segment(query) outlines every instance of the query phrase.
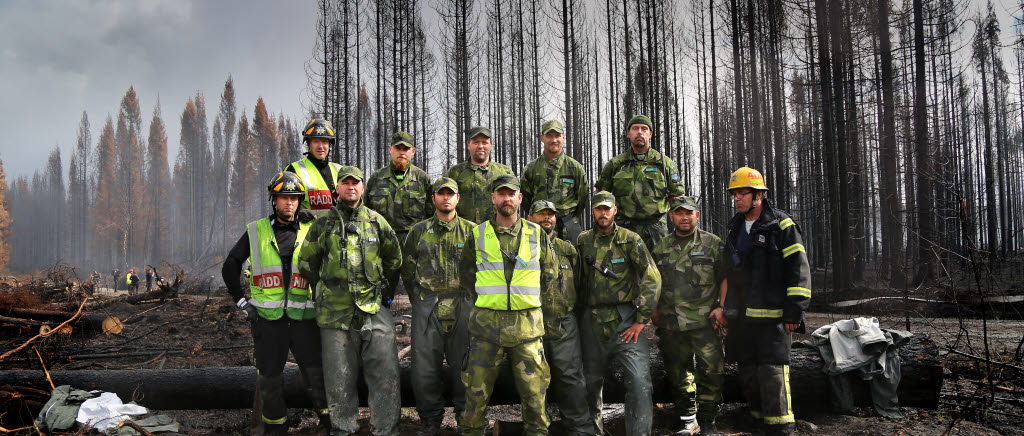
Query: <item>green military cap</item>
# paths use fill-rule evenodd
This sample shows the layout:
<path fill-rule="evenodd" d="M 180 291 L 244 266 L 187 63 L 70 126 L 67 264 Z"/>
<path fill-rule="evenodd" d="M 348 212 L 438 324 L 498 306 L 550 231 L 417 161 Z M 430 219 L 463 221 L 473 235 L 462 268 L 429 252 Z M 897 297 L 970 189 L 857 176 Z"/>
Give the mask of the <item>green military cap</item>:
<path fill-rule="evenodd" d="M 557 213 L 557 210 L 555 206 L 552 202 L 545 200 L 538 200 L 532 204 L 531 209 L 530 207 L 529 215 L 532 215 L 543 210 L 550 210 Z"/>
<path fill-rule="evenodd" d="M 390 146 L 395 146 L 403 144 L 410 148 L 414 148 L 415 147 L 412 136 L 410 133 L 402 131 L 393 134 L 391 138 Z"/>
<path fill-rule="evenodd" d="M 592 198 L 592 208 L 596 208 L 601 206 L 614 207 L 615 205 L 615 198 L 613 194 L 607 191 L 598 191 Z"/>
<path fill-rule="evenodd" d="M 654 130 L 653 124 L 651 120 L 648 116 L 644 115 L 636 115 L 629 119 L 625 129 L 629 130 L 632 125 L 639 123 L 647 125 L 650 129 Z"/>
<path fill-rule="evenodd" d="M 688 210 L 694 211 L 698 210 L 696 199 L 694 197 L 683 195 L 685 196 L 672 197 L 670 204 L 670 210 L 674 211 L 680 208 Z"/>
<path fill-rule="evenodd" d="M 541 128 L 541 135 L 545 134 L 549 131 L 554 130 L 561 134 L 565 133 L 563 124 L 557 120 L 549 120 L 544 122 Z"/>
<path fill-rule="evenodd" d="M 489 138 L 493 138 L 493 134 L 492 134 L 491 130 L 486 127 L 480 126 L 474 126 L 469 129 L 467 133 L 468 133 L 467 139 L 471 139 L 479 135 L 483 135 Z"/>
<path fill-rule="evenodd" d="M 490 184 L 491 189 L 490 190 L 492 193 L 503 187 L 507 187 L 516 191 L 520 191 L 520 181 L 515 175 L 505 174 L 506 175 L 501 175 L 492 180 Z"/>
<path fill-rule="evenodd" d="M 360 181 L 364 180 L 364 176 L 362 171 L 358 167 L 354 166 L 341 166 L 338 172 L 338 181 L 340 182 L 344 180 L 349 177 L 355 178 Z"/>
<path fill-rule="evenodd" d="M 445 188 L 451 189 L 455 195 L 459 193 L 458 185 L 455 180 L 447 177 L 440 177 L 434 181 L 432 185 L 432 192 L 436 193 Z"/>

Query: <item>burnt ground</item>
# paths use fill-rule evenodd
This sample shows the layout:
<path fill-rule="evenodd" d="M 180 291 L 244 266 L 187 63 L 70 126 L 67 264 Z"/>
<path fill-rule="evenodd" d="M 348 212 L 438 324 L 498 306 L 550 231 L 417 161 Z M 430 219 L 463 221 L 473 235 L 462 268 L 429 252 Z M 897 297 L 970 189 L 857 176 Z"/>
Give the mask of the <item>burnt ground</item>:
<path fill-rule="evenodd" d="M 249 328 L 222 291 L 209 295 L 184 295 L 176 299 L 138 304 L 113 303 L 100 311 L 124 320 L 126 329 L 116 335 L 73 333 L 68 336 L 54 335 L 36 344 L 50 370 L 161 368 L 191 368 L 211 366 L 245 366 L 251 364 L 252 352 Z M 942 351 L 945 376 L 942 403 L 938 410 L 903 408 L 905 418 L 893 420 L 877 416 L 871 408 L 857 409 L 854 415 L 825 414 L 813 416 L 798 416 L 798 433 L 828 435 L 925 435 L 940 434 L 949 429 L 951 434 L 1024 434 L 1024 371 L 998 366 L 988 379 L 997 387 L 996 400 L 988 407 L 964 399 L 964 395 L 975 395 L 988 373 L 986 366 L 968 358 Z M 914 332 L 928 333 L 940 347 L 950 347 L 977 356 L 984 356 L 982 321 L 928 316 L 926 308 L 912 313 L 910 329 Z M 171 410 L 163 411 L 181 423 L 185 434 L 249 434 L 250 410 Z M 996 360 L 1020 366 L 1019 349 L 1024 323 L 1018 320 L 988 321 L 989 354 Z M 732 403 L 725 406 L 719 420 L 719 429 L 729 434 L 744 434 L 745 410 L 742 404 Z M 490 417 L 503 434 L 519 434 L 518 406 L 497 406 L 490 409 Z M 291 434 L 302 435 L 318 434 L 315 416 L 309 411 L 294 409 L 290 411 Z M 905 329 L 903 313 L 890 302 L 888 307 L 868 307 L 864 313 L 875 313 L 883 327 Z M 658 404 L 655 410 L 655 434 L 673 434 L 675 414 L 671 404 Z M 11 350 L 32 336 L 28 329 L 0 327 L 0 352 Z M 0 363 L 0 369 L 40 369 L 40 363 L 32 351 L 17 354 Z M 857 314 L 810 313 L 808 317 L 808 331 L 837 320 L 851 318 Z M 612 434 L 622 434 L 621 405 L 611 405 L 605 410 L 606 424 Z M 401 434 L 413 434 L 419 425 L 414 409 L 406 408 L 403 412 Z M 409 314 L 408 299 L 400 294 L 392 308 L 399 315 Z M 398 332 L 399 350 L 409 346 L 408 328 Z M 100 300 L 116 297 L 109 289 L 99 289 L 97 295 Z M 447 434 L 455 434 L 450 408 L 446 418 Z M 363 409 L 363 431 L 368 434 L 368 411 Z M 558 434 L 557 422 L 551 429 Z"/>

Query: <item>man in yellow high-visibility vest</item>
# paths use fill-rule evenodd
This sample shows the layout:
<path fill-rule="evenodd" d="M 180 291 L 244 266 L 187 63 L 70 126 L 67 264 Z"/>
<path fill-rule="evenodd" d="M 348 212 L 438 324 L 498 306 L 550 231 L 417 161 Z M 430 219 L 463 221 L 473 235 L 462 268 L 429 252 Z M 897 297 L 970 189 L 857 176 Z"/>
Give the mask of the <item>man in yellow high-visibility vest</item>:
<path fill-rule="evenodd" d="M 322 426 L 329 428 L 329 420 L 322 367 L 320 335 L 309 284 L 297 269 L 299 247 L 310 227 L 312 214 L 301 214 L 306 220 L 300 219 L 300 202 L 305 192 L 305 187 L 294 173 L 282 172 L 275 176 L 268 187 L 274 211 L 271 215 L 248 224 L 247 229 L 229 253 L 222 268 L 223 280 L 232 298 L 251 324 L 254 346 L 253 361 L 258 371 L 257 390 L 263 404 L 262 418 L 267 435 L 287 435 L 287 410 L 284 398 L 284 383 L 283 372 L 290 350 L 298 364 Z M 240 280 L 243 262 L 250 260 L 251 279 L 244 284 Z M 244 287 L 249 287 L 252 298 L 245 298 Z"/>
<path fill-rule="evenodd" d="M 504 353 L 509 353 L 517 390 L 522 402 L 522 417 L 525 435 L 547 435 L 549 422 L 544 407 L 551 372 L 544 355 L 542 339 L 545 332 L 541 307 L 542 293 L 559 292 L 555 287 L 558 266 L 550 240 L 543 228 L 518 216 L 518 209 L 522 200 L 519 179 L 512 175 L 500 175 L 492 181 L 490 187 L 492 203 L 496 210 L 495 216 L 475 227 L 462 252 L 460 260 L 460 280 L 464 290 L 475 302 L 469 316 L 470 345 L 463 366 L 462 380 L 466 388 L 465 405 L 460 424 L 465 435 L 483 435 L 487 426 L 486 409 Z"/>
<path fill-rule="evenodd" d="M 298 176 L 307 190 L 300 204 L 302 208 L 312 211 L 314 215 L 319 216 L 327 213 L 334 204 L 337 195 L 338 175 L 341 165 L 328 161 L 329 152 L 335 141 L 335 132 L 330 122 L 324 119 L 312 119 L 302 131 L 304 141 L 308 147 L 305 158 L 288 165 L 285 170 L 293 173 Z"/>

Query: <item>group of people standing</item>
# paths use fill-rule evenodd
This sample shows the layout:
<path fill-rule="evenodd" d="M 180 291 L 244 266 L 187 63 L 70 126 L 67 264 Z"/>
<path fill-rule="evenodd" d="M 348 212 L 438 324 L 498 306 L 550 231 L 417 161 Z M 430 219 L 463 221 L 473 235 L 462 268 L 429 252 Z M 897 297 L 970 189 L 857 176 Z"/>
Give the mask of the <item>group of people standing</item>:
<path fill-rule="evenodd" d="M 222 271 L 229 293 L 251 323 L 263 421 L 268 434 L 287 433 L 282 372 L 290 349 L 294 356 L 322 425 L 334 436 L 359 432 L 357 380 L 361 373 L 369 387 L 370 426 L 373 434 L 397 435 L 401 407 L 398 350 L 390 304 L 400 281 L 412 306 L 412 386 L 424 436 L 440 433 L 445 403 L 452 401 L 461 434 L 483 435 L 487 427 L 486 408 L 506 354 L 521 402 L 525 434 L 547 434 L 550 420 L 545 408 L 549 386 L 555 386 L 562 423 L 571 434 L 602 434 L 602 389 L 608 365 L 615 360 L 623 367 L 627 435 L 652 434 L 653 408 L 647 325 L 655 325 L 680 421 L 678 434 L 717 434 L 715 420 L 721 401 L 723 365 L 727 357 L 739 362 L 741 384 L 753 415 L 768 434 L 789 434 L 794 427 L 788 385 L 790 333 L 804 329 L 803 314 L 810 300 L 810 274 L 798 227 L 786 213 L 769 206 L 762 174 L 745 166 L 733 174 L 728 188 L 737 210 L 725 241 L 698 228 L 700 213 L 697 200 L 685 194 L 675 162 L 649 145 L 655 127 L 648 117 L 637 114 L 624 127 L 630 148 L 605 164 L 592 189 L 581 163 L 562 152 L 566 137 L 563 124 L 555 119 L 541 124 L 542 155 L 526 166 L 520 179 L 508 166 L 492 161 L 493 133 L 484 126 L 467 131 L 469 160 L 456 164 L 435 181 L 410 162 L 417 148 L 409 132 L 394 133 L 388 146 L 392 161 L 366 178 L 360 169 L 327 161 L 336 135 L 327 120 L 314 119 L 303 130 L 307 156 L 275 176 L 268 188 L 273 209 L 269 216 L 251 223 L 226 258 Z M 587 231 L 581 224 L 589 209 L 595 226 Z"/>

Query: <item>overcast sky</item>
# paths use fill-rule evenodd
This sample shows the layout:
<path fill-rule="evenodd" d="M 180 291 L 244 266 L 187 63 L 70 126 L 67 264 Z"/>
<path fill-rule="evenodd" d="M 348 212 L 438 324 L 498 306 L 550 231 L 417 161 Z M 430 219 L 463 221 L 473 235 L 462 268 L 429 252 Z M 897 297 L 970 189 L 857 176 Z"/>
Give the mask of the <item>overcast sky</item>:
<path fill-rule="evenodd" d="M 178 151 L 179 118 L 187 99 L 200 91 L 205 95 L 210 126 L 219 104 L 219 95 L 229 74 L 233 77 L 239 114 L 244 109 L 250 119 L 258 96 L 263 98 L 271 114 L 303 119 L 302 91 L 306 83 L 304 64 L 312 51 L 314 18 L 313 1 L 231 0 L 202 1 L 180 0 L 62 1 L 2 0 L 0 4 L 0 154 L 8 179 L 41 170 L 53 145 L 60 146 L 66 174 L 83 109 L 89 114 L 94 146 L 108 114 L 116 119 L 119 103 L 129 86 L 134 86 L 141 103 L 145 135 L 158 97 L 167 129 L 171 164 Z"/>

